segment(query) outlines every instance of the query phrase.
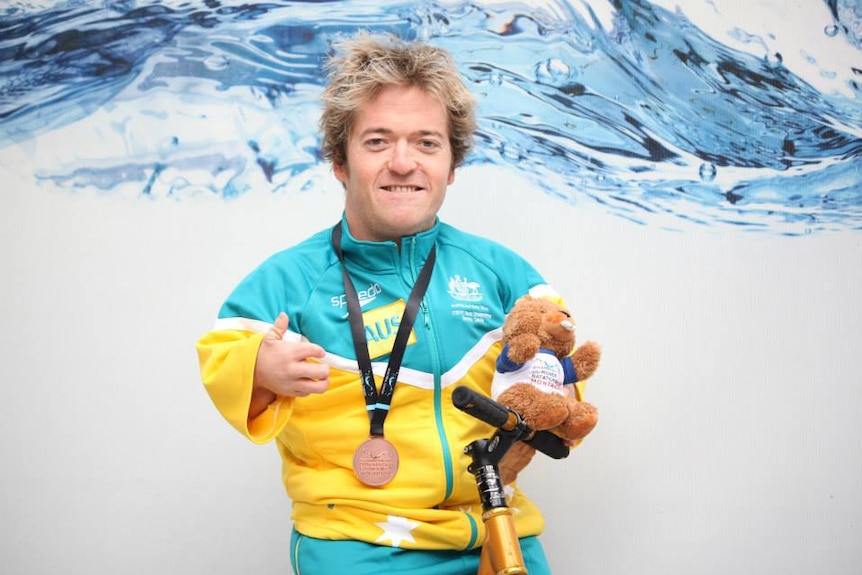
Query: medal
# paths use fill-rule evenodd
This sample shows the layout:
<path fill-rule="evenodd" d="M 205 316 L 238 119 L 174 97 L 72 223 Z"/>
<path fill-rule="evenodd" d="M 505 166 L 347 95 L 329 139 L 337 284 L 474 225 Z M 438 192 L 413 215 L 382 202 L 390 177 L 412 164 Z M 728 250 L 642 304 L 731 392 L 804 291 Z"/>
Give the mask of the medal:
<path fill-rule="evenodd" d="M 373 487 L 380 487 L 390 482 L 394 477 L 398 469 L 398 455 L 394 446 L 387 440 L 381 436 L 372 436 L 360 445 L 354 453 L 353 464 L 354 473 L 363 484 Z"/>
<path fill-rule="evenodd" d="M 384 422 L 389 410 L 403 357 L 417 312 L 430 280 L 436 256 L 436 248 L 432 247 L 412 289 L 399 324 L 389 361 L 378 392 L 373 372 L 358 295 L 347 271 L 341 247 L 342 222 L 333 227 L 332 244 L 341 264 L 348 310 L 348 318 L 360 373 L 360 379 L 370 420 L 370 437 L 360 445 L 354 453 L 353 464 L 354 473 L 361 483 L 371 487 L 378 487 L 388 484 L 398 472 L 399 459 L 395 447 L 383 437 Z"/>

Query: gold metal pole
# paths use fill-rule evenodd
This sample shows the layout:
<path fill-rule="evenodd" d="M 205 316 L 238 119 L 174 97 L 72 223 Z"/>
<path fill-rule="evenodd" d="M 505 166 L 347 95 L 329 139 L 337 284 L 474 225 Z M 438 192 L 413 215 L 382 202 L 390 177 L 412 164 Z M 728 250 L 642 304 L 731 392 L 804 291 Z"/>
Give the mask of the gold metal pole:
<path fill-rule="evenodd" d="M 489 510 L 483 514 L 483 519 L 486 529 L 486 537 L 480 560 L 480 567 L 477 575 L 528 575 L 526 569 L 510 509 L 506 507 L 500 507 Z"/>

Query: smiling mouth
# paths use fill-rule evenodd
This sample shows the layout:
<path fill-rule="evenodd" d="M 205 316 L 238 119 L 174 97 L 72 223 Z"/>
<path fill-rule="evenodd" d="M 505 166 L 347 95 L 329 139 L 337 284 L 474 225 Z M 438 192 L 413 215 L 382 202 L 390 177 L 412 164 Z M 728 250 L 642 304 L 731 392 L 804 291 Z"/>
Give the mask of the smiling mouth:
<path fill-rule="evenodd" d="M 392 185 L 394 186 L 382 186 L 383 190 L 393 193 L 412 193 L 420 191 L 425 188 L 414 186 Z"/>

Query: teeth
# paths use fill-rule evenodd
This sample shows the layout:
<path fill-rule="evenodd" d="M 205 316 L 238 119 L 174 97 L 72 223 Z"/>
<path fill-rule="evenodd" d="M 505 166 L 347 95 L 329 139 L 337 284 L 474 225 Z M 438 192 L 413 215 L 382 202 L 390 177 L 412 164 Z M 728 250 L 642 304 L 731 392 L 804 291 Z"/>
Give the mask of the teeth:
<path fill-rule="evenodd" d="M 417 191 L 419 188 L 412 186 L 388 186 L 388 191 L 396 193 L 408 193 Z"/>

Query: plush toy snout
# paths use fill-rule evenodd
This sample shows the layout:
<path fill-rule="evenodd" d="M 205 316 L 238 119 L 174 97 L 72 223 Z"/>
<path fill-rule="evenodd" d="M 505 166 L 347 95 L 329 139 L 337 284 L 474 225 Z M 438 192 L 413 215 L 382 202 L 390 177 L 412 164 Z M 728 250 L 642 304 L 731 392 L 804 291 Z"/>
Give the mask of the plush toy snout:
<path fill-rule="evenodd" d="M 571 339 L 575 328 L 574 322 L 569 318 L 562 314 L 553 314 L 559 317 L 549 318 L 545 329 L 548 335 L 553 339 L 565 340 L 567 341 Z"/>

